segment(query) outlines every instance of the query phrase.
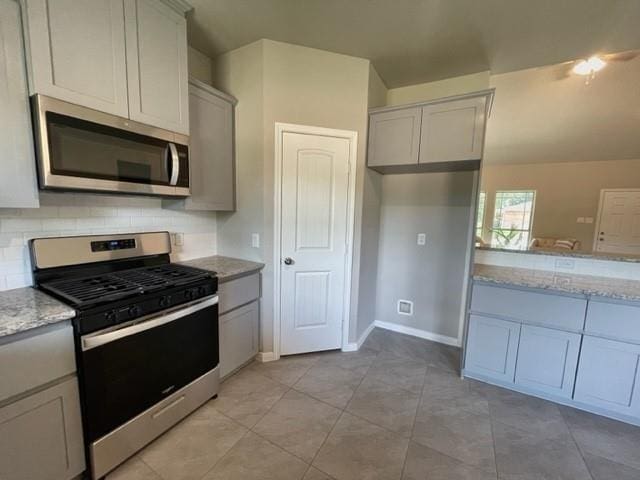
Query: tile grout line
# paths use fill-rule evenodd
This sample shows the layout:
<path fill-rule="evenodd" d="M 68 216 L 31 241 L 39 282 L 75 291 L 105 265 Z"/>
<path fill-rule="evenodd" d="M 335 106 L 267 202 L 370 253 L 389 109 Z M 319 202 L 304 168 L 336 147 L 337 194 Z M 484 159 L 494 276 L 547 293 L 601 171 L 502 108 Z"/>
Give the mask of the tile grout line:
<path fill-rule="evenodd" d="M 588 473 L 593 480 L 598 480 L 594 476 L 588 463 L 585 458 L 584 453 L 581 446 L 577 441 L 574 436 L 573 431 L 562 412 L 562 409 L 559 408 L 559 413 L 571 437 L 571 438 L 579 453 L 587 470 Z"/>
<path fill-rule="evenodd" d="M 407 447 L 405 454 L 400 476 L 400 480 L 404 475 L 410 446 L 413 439 L 415 429 L 415 425 L 417 420 L 417 415 L 421 405 L 424 397 L 424 393 L 426 386 L 426 380 L 429 370 L 430 366 L 427 366 L 427 371 L 425 372 L 424 379 L 417 407 L 414 416 L 411 430 Z"/>

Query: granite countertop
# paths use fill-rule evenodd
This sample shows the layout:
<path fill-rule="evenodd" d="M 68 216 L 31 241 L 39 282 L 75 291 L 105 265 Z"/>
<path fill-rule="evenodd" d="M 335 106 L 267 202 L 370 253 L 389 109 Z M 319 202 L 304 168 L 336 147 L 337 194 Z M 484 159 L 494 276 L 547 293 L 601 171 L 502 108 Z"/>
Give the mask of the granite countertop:
<path fill-rule="evenodd" d="M 616 299 L 632 301 L 640 301 L 640 281 L 585 275 L 570 274 L 531 269 L 507 267 L 479 264 L 475 264 L 473 278 L 477 280 L 502 285 L 509 285 L 552 290 L 561 292 L 593 296 L 607 297 Z"/>
<path fill-rule="evenodd" d="M 218 278 L 219 284 L 244 276 L 260 271 L 264 266 L 264 264 L 256 262 L 235 258 L 217 255 L 185 261 L 180 263 L 190 266 L 208 270 L 216 273 Z"/>
<path fill-rule="evenodd" d="M 30 287 L 16 289 L 0 292 L 0 337 L 6 336 L 74 318 L 76 314 L 75 310 L 44 293 Z"/>
<path fill-rule="evenodd" d="M 542 249 L 530 250 L 515 250 L 502 248 L 477 246 L 475 250 L 479 250 L 489 252 L 495 252 L 530 255 L 541 255 L 565 257 L 581 258 L 595 260 L 612 261 L 636 263 L 640 263 L 640 255 L 626 255 L 611 253 L 592 252 L 564 250 Z"/>

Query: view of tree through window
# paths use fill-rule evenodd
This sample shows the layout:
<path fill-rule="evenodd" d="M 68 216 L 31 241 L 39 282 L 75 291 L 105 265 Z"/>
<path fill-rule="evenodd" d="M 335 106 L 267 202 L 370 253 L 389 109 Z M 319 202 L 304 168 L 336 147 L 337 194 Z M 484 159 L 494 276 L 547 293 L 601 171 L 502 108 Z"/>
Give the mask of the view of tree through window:
<path fill-rule="evenodd" d="M 478 204 L 476 226 L 476 237 L 482 238 L 483 231 L 483 227 L 485 215 L 486 196 L 486 192 L 480 192 L 478 200 Z"/>
<path fill-rule="evenodd" d="M 527 249 L 531 235 L 531 231 L 535 201 L 535 191 L 498 191 L 496 194 L 494 215 L 491 240 L 492 247 L 519 250 L 523 250 Z"/>

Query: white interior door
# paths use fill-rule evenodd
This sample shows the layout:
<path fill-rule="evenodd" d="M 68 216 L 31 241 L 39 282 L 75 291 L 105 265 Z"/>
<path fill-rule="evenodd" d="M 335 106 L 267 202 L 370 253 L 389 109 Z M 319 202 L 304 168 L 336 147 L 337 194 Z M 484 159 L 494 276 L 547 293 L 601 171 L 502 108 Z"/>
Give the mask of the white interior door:
<path fill-rule="evenodd" d="M 603 190 L 601 194 L 601 208 L 597 227 L 595 243 L 595 251 L 604 252 L 640 255 L 640 190 Z"/>
<path fill-rule="evenodd" d="M 350 139 L 328 136 L 284 132 L 282 138 L 281 243 L 281 289 L 280 293 L 281 313 L 280 353 L 284 355 L 341 348 L 342 343 L 342 327 L 348 286 L 346 280 L 346 264 L 348 232 L 348 208 Z"/>

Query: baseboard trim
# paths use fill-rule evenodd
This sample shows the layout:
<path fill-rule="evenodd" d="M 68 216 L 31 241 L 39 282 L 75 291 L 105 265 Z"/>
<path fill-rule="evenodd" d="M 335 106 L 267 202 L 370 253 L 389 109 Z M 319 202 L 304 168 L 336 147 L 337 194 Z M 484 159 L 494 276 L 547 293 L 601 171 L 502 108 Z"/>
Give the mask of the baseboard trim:
<path fill-rule="evenodd" d="M 428 340 L 452 346 L 460 347 L 460 343 L 457 338 L 451 337 L 430 332 L 423 330 L 384 321 L 376 320 L 373 325 L 380 328 Z"/>
<path fill-rule="evenodd" d="M 276 356 L 274 352 L 259 352 L 256 356 L 256 360 L 259 362 L 264 363 L 273 361 L 277 360 Z"/>
<path fill-rule="evenodd" d="M 342 350 L 344 352 L 351 352 L 358 351 L 364 343 L 373 329 L 375 328 L 375 322 L 372 322 L 362 334 L 357 341 L 358 342 L 347 343 L 343 345 Z"/>

